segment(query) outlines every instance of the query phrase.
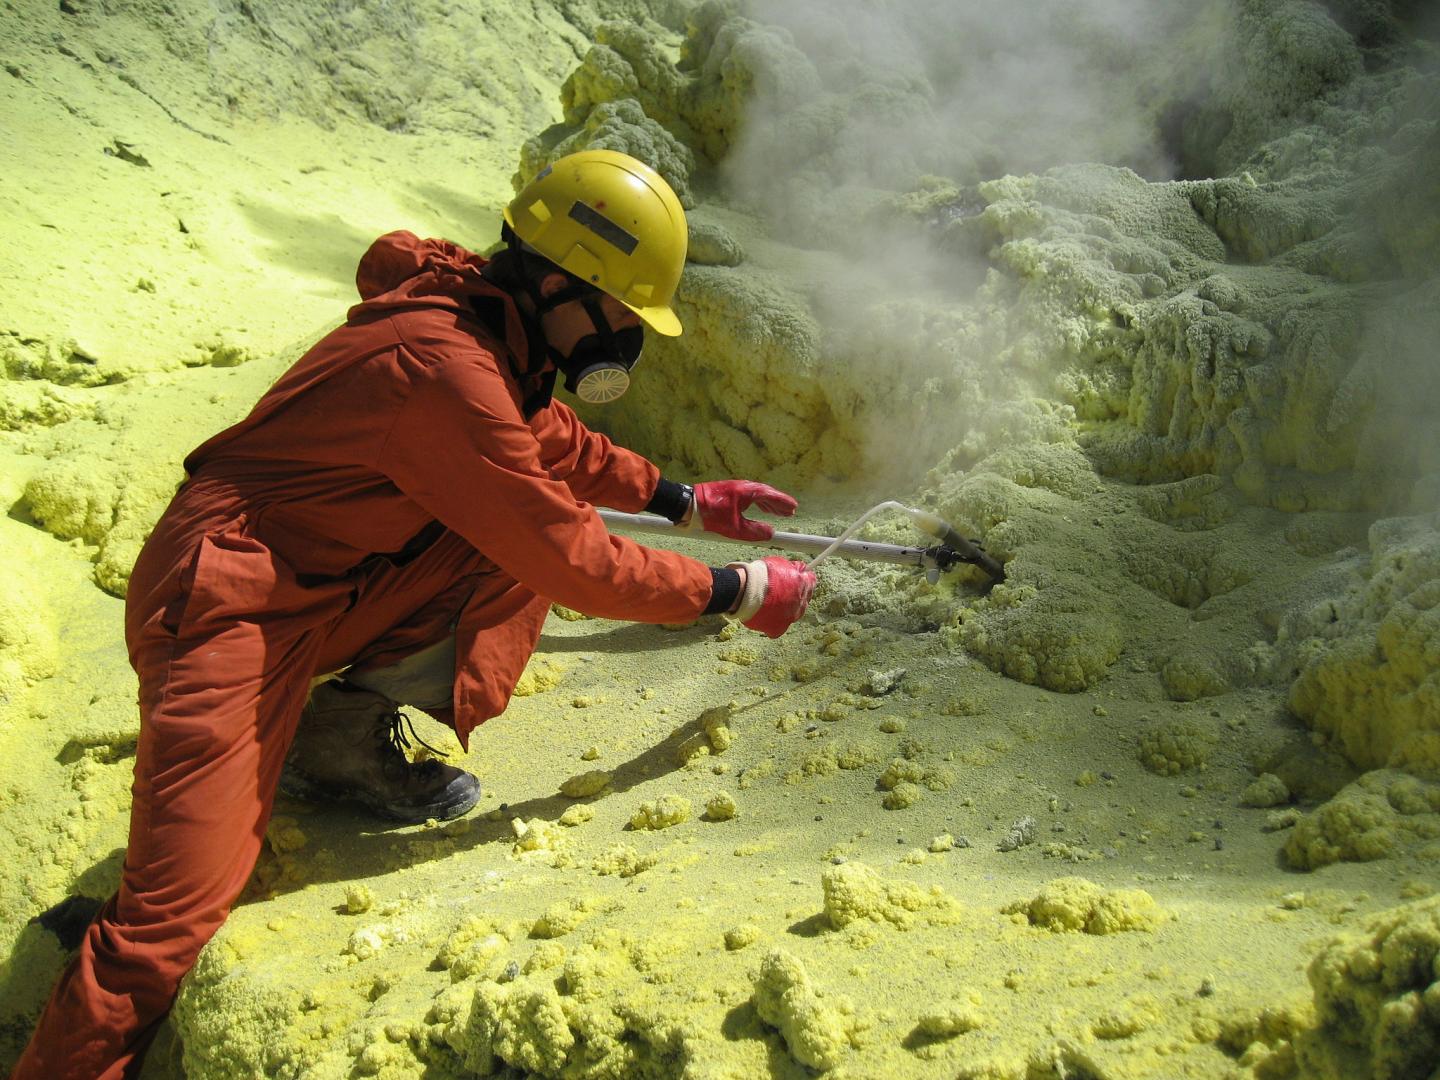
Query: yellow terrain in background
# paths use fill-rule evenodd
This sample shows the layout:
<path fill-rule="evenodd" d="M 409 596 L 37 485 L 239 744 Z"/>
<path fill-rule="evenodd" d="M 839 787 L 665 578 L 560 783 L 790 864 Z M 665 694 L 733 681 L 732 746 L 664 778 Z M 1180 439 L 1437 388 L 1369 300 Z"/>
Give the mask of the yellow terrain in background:
<path fill-rule="evenodd" d="M 1440 1074 L 1440 139 L 1440 30 L 1420 0 L 1211 0 L 1165 16 L 1139 0 L 1024 5 L 610 0 L 209 4 L 203 0 L 0 0 L 0 488 L 5 571 L 0 589 L 0 1066 L 17 1057 L 66 955 L 34 917 L 73 894 L 103 899 L 119 881 L 138 719 L 120 623 L 130 567 L 192 447 L 236 418 L 354 299 L 354 264 L 374 236 L 399 227 L 485 250 L 514 189 L 556 156 L 592 145 L 634 153 L 666 175 L 691 214 L 691 257 L 677 303 L 687 334 L 650 344 L 626 401 L 586 418 L 681 479 L 766 478 L 802 497 L 796 531 L 834 535 L 882 498 L 927 507 L 1006 562 L 1006 582 L 987 592 L 973 567 L 928 584 L 918 571 L 830 559 L 808 617 L 776 642 L 719 620 L 662 629 L 555 612 L 514 702 L 461 752 L 442 727 L 420 718 L 421 733 L 481 778 L 486 798 L 466 820 L 388 829 L 349 810 L 280 800 L 251 889 L 185 983 L 146 1077 L 972 1078 L 1435 1080 Z M 927 544 L 902 516 L 876 517 L 869 537 Z M 745 549 L 686 538 L 685 552 L 721 564 Z"/>

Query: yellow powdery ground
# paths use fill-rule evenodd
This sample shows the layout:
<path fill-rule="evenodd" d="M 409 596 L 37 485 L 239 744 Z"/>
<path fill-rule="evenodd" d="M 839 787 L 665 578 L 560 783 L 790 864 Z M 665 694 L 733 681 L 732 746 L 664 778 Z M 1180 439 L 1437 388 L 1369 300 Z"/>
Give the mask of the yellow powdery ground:
<path fill-rule="evenodd" d="M 479 816 L 458 824 L 373 832 L 349 813 L 285 803 L 271 832 L 262 893 L 236 912 L 187 985 L 175 1014 L 191 1076 L 247 1076 L 262 1067 L 279 1075 L 477 1076 L 510 1067 L 528 1075 L 633 1077 L 803 1075 L 1021 1077 L 1082 1072 L 1103 1077 L 1235 1076 L 1314 1023 L 1305 969 L 1318 948 L 1344 930 L 1364 935 L 1367 916 L 1424 893 L 1434 858 L 1408 850 L 1380 864 L 1340 863 L 1303 878 L 1276 861 L 1285 836 L 1268 808 L 1239 805 L 1254 775 L 1246 763 L 1295 731 L 1273 692 L 1243 692 L 1199 705 L 1156 701 L 1144 675 L 1115 675 L 1101 690 L 1066 696 L 1020 685 L 953 656 L 934 640 L 833 617 L 771 644 L 713 625 L 670 630 L 591 620 L 549 622 L 538 662 L 566 670 L 556 686 L 520 700 L 478 734 L 466 763 L 487 787 Z M 1151 730 L 1203 720 L 1219 731 L 1203 769 L 1158 776 L 1142 751 Z M 1376 988 L 1382 1000 L 1434 958 L 1431 951 Z M 888 809 L 899 775 L 913 776 L 914 801 Z M 727 718 L 724 750 L 704 735 L 718 708 Z M 1288 1010 L 1284 1037 L 1257 1028 L 1275 1009 Z M 359 911 L 348 899 L 360 879 L 374 897 Z M 872 690 L 897 664 L 906 671 L 886 694 Z M 1320 1029 L 1310 1054 L 1345 1038 Z M 724 814 L 698 812 L 723 792 Z M 603 782 L 569 787 L 571 778 L 599 773 Z M 1356 989 L 1327 981 L 1335 1001 Z"/>

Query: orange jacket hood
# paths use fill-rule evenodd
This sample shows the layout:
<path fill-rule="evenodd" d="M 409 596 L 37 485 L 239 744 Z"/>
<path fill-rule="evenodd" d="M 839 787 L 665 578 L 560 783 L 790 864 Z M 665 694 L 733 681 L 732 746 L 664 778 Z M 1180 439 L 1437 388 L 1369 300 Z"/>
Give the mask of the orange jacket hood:
<path fill-rule="evenodd" d="M 476 294 L 493 292 L 493 287 L 484 281 L 481 272 L 488 261 L 448 241 L 439 239 L 421 239 L 411 232 L 400 230 L 383 235 L 373 242 L 359 262 L 355 283 L 362 301 L 358 310 L 377 313 L 417 304 L 457 307 L 467 303 Z"/>

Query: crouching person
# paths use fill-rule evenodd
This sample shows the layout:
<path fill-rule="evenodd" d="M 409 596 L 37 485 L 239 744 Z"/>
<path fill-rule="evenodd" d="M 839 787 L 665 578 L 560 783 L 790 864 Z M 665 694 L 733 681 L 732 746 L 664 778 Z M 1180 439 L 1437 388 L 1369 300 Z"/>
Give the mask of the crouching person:
<path fill-rule="evenodd" d="M 12 1075 L 15 1080 L 109 1080 L 137 1075 L 145 1050 L 197 955 L 227 916 L 255 866 L 277 791 L 351 803 L 389 819 L 412 822 L 463 815 L 481 796 L 474 776 L 433 759 L 412 763 L 401 703 L 416 706 L 452 725 L 463 747 L 475 726 L 502 711 L 536 643 L 551 601 L 603 618 L 670 623 L 726 612 L 773 638 L 803 615 L 816 579 L 803 564 L 776 557 L 718 568 L 610 535 L 592 506 L 658 513 L 730 536 L 766 537 L 771 527 L 745 517 L 747 509 L 793 514 L 794 499 L 762 484 L 731 479 L 689 486 L 661 477 L 655 465 L 588 429 L 552 394 L 557 380 L 585 401 L 610 401 L 626 389 L 646 331 L 675 336 L 682 330 L 671 304 L 685 259 L 686 223 L 676 195 L 652 169 L 622 154 L 590 150 L 561 159 L 538 176 L 505 210 L 505 249 L 487 261 L 452 244 L 395 232 L 379 239 L 363 257 L 356 277 L 362 301 L 270 389 L 245 419 L 201 445 L 186 460 L 187 477 L 148 541 L 133 572 L 126 603 L 126 643 L 139 678 L 141 719 L 128 847 L 120 886 L 89 926 Z"/>

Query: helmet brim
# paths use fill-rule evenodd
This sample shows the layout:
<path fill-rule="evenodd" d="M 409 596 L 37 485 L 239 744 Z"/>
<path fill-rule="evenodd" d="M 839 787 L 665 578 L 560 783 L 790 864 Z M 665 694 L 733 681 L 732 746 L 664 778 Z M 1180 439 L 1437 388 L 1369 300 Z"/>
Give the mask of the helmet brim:
<path fill-rule="evenodd" d="M 626 307 L 633 311 L 652 329 L 663 336 L 676 337 L 683 333 L 683 328 L 678 317 L 672 309 L 667 306 L 638 307 L 622 301 Z"/>

